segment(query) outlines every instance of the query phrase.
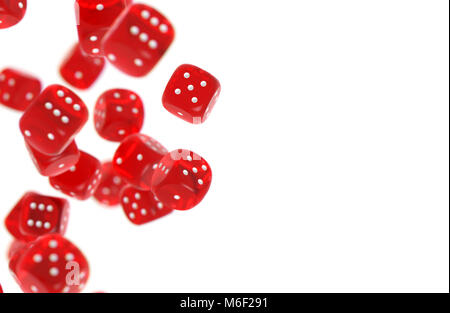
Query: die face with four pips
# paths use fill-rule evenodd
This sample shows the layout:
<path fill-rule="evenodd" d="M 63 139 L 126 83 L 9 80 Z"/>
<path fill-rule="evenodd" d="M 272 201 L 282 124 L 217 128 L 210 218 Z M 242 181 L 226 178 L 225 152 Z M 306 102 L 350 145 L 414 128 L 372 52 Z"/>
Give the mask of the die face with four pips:
<path fill-rule="evenodd" d="M 15 69 L 7 68 L 0 72 L 0 103 L 15 110 L 24 111 L 34 100 L 40 93 L 42 86 L 40 80 L 32 75 L 26 73 Z"/>
<path fill-rule="evenodd" d="M 77 133 L 81 130 L 88 118 L 88 109 L 82 100 L 71 90 L 61 85 L 51 85 L 44 90 L 27 109 L 22 116 L 20 120 L 20 129 L 28 145 L 41 152 L 48 155 L 57 155 L 63 152 L 72 142 Z"/>

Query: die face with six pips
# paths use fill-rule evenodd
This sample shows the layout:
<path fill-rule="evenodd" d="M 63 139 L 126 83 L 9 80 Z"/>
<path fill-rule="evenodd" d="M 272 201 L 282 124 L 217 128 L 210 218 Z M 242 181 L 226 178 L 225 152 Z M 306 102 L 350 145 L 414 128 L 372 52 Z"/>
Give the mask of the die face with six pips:
<path fill-rule="evenodd" d="M 63 86 L 59 85 L 51 85 L 45 89 L 27 109 L 20 120 L 20 129 L 28 145 L 42 153 L 49 155 L 56 155 L 62 153 L 72 142 L 75 136 L 85 124 L 88 118 L 88 109 L 84 103 L 74 92 Z"/>

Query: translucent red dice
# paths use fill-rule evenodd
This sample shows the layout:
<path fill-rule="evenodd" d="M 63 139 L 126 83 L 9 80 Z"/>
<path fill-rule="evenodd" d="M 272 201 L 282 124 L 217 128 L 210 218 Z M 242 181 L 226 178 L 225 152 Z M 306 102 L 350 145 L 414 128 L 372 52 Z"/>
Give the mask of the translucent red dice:
<path fill-rule="evenodd" d="M 86 200 L 94 194 L 95 190 L 100 182 L 101 174 L 101 164 L 99 160 L 85 152 L 81 151 L 79 161 L 66 172 L 57 176 L 50 177 L 49 179 L 51 186 L 69 196 L 74 197 L 80 200 Z"/>
<path fill-rule="evenodd" d="M 167 207 L 155 197 L 152 192 L 139 189 L 132 186 L 128 186 L 123 189 L 120 197 L 123 210 L 128 219 L 134 224 L 139 225 L 145 224 L 160 218 L 172 212 L 173 210 Z"/>
<path fill-rule="evenodd" d="M 45 234 L 56 233 L 64 235 L 67 227 L 69 212 L 69 204 L 65 199 L 47 196 L 32 192 L 28 192 L 22 197 L 9 214 L 5 220 L 5 225 L 9 232 L 17 239 L 23 241 L 31 241 Z"/>
<path fill-rule="evenodd" d="M 88 54 L 94 56 L 101 56 L 102 52 L 100 44 L 103 37 L 113 23 L 130 1 L 128 0 L 76 0 L 75 6 L 77 21 L 77 28 L 80 45 L 83 51 Z"/>
<path fill-rule="evenodd" d="M 163 157 L 159 163 L 152 178 L 151 189 L 156 197 L 167 207 L 178 210 L 188 210 L 192 208 L 202 201 L 210 187 L 212 176 L 211 168 L 207 162 L 200 156 L 188 150 L 183 150 L 179 149 L 172 152 Z"/>
<path fill-rule="evenodd" d="M 120 203 L 120 193 L 122 189 L 127 185 L 123 178 L 120 177 L 113 167 L 112 162 L 104 162 L 102 165 L 102 174 L 99 185 L 96 189 L 94 196 L 98 201 L 108 206 L 114 206 Z"/>
<path fill-rule="evenodd" d="M 87 108 L 83 102 L 74 92 L 63 86 L 59 85 L 51 85 L 45 89 L 27 109 L 20 120 L 20 128 L 27 144 L 42 153 L 49 155 L 56 155 L 62 153 L 72 142 L 75 136 L 85 124 L 88 118 L 88 112 Z"/>
<path fill-rule="evenodd" d="M 30 243 L 12 257 L 9 264 L 10 269 L 14 277 L 23 291 L 27 293 L 77 293 L 83 290 L 89 276 L 89 267 L 87 259 L 79 249 L 72 243 L 60 235 L 52 234 L 40 237 L 35 241 Z"/>
<path fill-rule="evenodd" d="M 157 165 L 160 160 L 168 151 L 159 142 L 148 136 L 141 134 L 135 134 L 126 138 L 119 146 L 115 153 L 113 160 L 114 167 L 118 174 L 127 180 L 127 182 L 139 188 L 149 190 L 150 188 L 152 176 Z"/>
<path fill-rule="evenodd" d="M 143 76 L 150 72 L 163 56 L 173 41 L 175 33 L 171 23 L 159 12 L 153 8 L 143 4 L 132 4 L 121 14 L 105 35 L 102 43 L 104 55 L 108 58 L 110 62 L 120 70 L 129 75 L 138 77 Z"/>
<path fill-rule="evenodd" d="M 80 153 L 74 140 L 72 143 L 61 153 L 57 155 L 47 155 L 40 152 L 33 148 L 27 144 L 26 145 L 32 160 L 40 174 L 44 176 L 54 176 L 59 175 L 67 171 L 79 161 Z"/>
<path fill-rule="evenodd" d="M 13 109 L 21 111 L 24 111 L 35 98 L 40 94 L 42 86 L 39 79 L 26 73 L 14 69 L 6 68 L 0 74 L 0 103 Z"/>
<path fill-rule="evenodd" d="M 219 81 L 213 76 L 207 72 L 193 65 L 184 64 L 177 68 L 170 79 L 167 85 L 162 98 L 162 102 L 164 106 L 169 112 L 182 119 L 190 123 L 196 124 L 200 124 L 206 121 L 210 114 L 220 94 L 221 88 Z"/>
<path fill-rule="evenodd" d="M 101 74 L 105 65 L 105 60 L 101 57 L 94 57 L 86 54 L 81 50 L 79 45 L 77 43 L 70 51 L 61 65 L 59 70 L 61 75 L 67 83 L 81 90 L 87 89 L 92 86 Z"/>
<path fill-rule="evenodd" d="M 20 22 L 23 18 L 25 14 L 27 6 L 27 0 L 0 0 L 0 29 L 10 27 L 15 25 Z"/>
<path fill-rule="evenodd" d="M 131 91 L 123 89 L 113 89 L 107 91 L 100 96 L 95 105 L 94 118 L 95 127 L 99 135 L 105 139 L 112 141 L 121 141 L 128 136 L 132 134 L 137 133 L 141 130 L 144 119 L 144 107 L 141 98 L 135 93 Z"/>

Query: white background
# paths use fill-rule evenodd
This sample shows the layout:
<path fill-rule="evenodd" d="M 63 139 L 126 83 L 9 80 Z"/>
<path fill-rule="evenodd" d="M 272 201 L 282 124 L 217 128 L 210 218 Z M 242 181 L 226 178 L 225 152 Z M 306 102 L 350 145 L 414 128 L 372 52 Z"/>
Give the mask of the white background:
<path fill-rule="evenodd" d="M 141 227 L 130 224 L 120 208 L 113 210 L 102 207 L 92 200 L 84 202 L 71 200 L 72 211 L 67 236 L 84 251 L 90 262 L 92 275 L 85 291 L 128 292 L 230 292 L 309 292 L 430 291 L 449 292 L 449 166 L 449 81 L 448 0 L 327 1 L 154 0 L 147 1 L 166 14 L 176 27 L 177 38 L 170 51 L 154 71 L 143 79 L 127 77 L 110 66 L 90 92 L 79 92 L 91 110 L 99 93 L 113 87 L 129 88 L 139 93 L 145 101 L 147 117 L 143 131 L 164 143 L 168 149 L 189 148 L 205 157 L 211 164 L 214 176 L 211 191 L 199 206 L 189 212 L 177 212 L 166 218 Z M 72 1 L 48 0 L 30 0 L 26 17 L 18 26 L 0 31 L 0 68 L 10 66 L 24 69 L 41 77 L 46 85 L 61 81 L 56 70 L 64 54 L 77 39 Z M 223 92 L 209 120 L 201 126 L 190 125 L 166 112 L 160 100 L 165 84 L 175 68 L 186 61 L 212 72 L 222 82 Z M 33 190 L 52 195 L 62 195 L 50 188 L 46 178 L 39 176 L 26 152 L 18 127 L 19 114 L 0 106 L 0 216 L 2 220 L 25 191 Z M 81 148 L 103 160 L 111 158 L 116 146 L 101 139 L 96 133 L 91 119 L 76 140 Z M 0 281 L 6 291 L 15 292 L 19 289 L 8 272 L 6 256 L 0 258 Z M 2 226 L 0 230 L 0 250 L 5 253 L 11 238 Z"/>

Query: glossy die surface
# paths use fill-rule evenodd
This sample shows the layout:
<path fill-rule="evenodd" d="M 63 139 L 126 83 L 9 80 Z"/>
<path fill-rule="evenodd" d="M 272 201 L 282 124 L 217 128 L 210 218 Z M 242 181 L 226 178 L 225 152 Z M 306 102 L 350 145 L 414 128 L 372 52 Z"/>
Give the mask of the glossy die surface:
<path fill-rule="evenodd" d="M 85 54 L 80 48 L 78 44 L 71 49 L 61 65 L 59 70 L 61 75 L 67 83 L 75 87 L 82 90 L 90 88 L 101 74 L 105 65 L 105 60 L 101 57 L 95 57 Z"/>
<path fill-rule="evenodd" d="M 52 235 L 43 236 L 30 243 L 10 260 L 9 267 L 19 285 L 24 292 L 29 293 L 77 293 L 82 291 L 89 277 L 89 267 L 87 259 L 79 249 L 72 243 L 60 235 Z"/>
<path fill-rule="evenodd" d="M 32 160 L 40 174 L 44 176 L 54 176 L 62 174 L 68 170 L 78 162 L 80 155 L 80 153 L 74 140 L 62 153 L 53 156 L 40 153 L 40 152 L 25 143 L 30 155 Z"/>
<path fill-rule="evenodd" d="M 65 199 L 47 196 L 32 192 L 28 192 L 22 197 L 9 214 L 5 220 L 5 225 L 9 232 L 17 239 L 23 241 L 31 241 L 45 234 L 56 233 L 64 235 L 67 227 L 69 212 L 69 204 Z"/>
<path fill-rule="evenodd" d="M 103 37 L 113 23 L 130 1 L 128 0 L 76 0 L 75 7 L 77 22 L 77 28 L 80 46 L 85 53 L 94 56 L 101 56 L 102 54 L 100 43 Z"/>
<path fill-rule="evenodd" d="M 115 153 L 113 160 L 114 167 L 118 174 L 127 180 L 127 182 L 139 188 L 149 190 L 150 188 L 152 176 L 159 160 L 168 152 L 159 142 L 148 136 L 141 134 L 136 134 L 128 137 L 121 143 Z"/>
<path fill-rule="evenodd" d="M 42 86 L 39 79 L 26 73 L 14 69 L 6 68 L 0 74 L 0 103 L 13 109 L 21 111 L 24 111 L 36 97 L 40 94 Z"/>
<path fill-rule="evenodd" d="M 83 102 L 74 92 L 63 86 L 59 85 L 51 85 L 45 89 L 27 109 L 20 120 L 20 128 L 25 140 L 30 146 L 44 154 L 51 155 L 56 155 L 61 153 L 72 143 L 74 138 L 84 125 L 88 118 L 88 112 L 87 108 Z"/>
<path fill-rule="evenodd" d="M 175 150 L 162 158 L 157 167 L 153 176 L 151 189 L 158 199 L 170 208 L 178 210 L 189 210 L 198 204 L 205 196 L 209 189 L 212 178 L 212 173 L 209 164 L 200 156 L 188 150 Z"/>
<path fill-rule="evenodd" d="M 95 105 L 94 118 L 95 128 L 100 136 L 107 140 L 114 141 L 121 141 L 128 136 L 132 134 L 137 133 L 141 130 L 144 119 L 144 107 L 141 98 L 135 93 L 129 90 L 121 89 L 113 89 L 105 92 L 100 96 Z"/>
<path fill-rule="evenodd" d="M 101 174 L 101 162 L 94 157 L 80 150 L 80 157 L 78 162 L 67 171 L 61 175 L 50 177 L 49 180 L 53 188 L 59 190 L 65 194 L 80 200 L 85 200 L 92 196 L 100 182 Z"/>
<path fill-rule="evenodd" d="M 151 191 L 145 191 L 132 186 L 128 186 L 122 190 L 121 197 L 121 204 L 125 214 L 130 221 L 134 224 L 139 225 L 145 224 L 160 218 L 172 212 L 173 210 L 167 207 L 155 197 Z"/>
<path fill-rule="evenodd" d="M 102 176 L 99 184 L 95 191 L 94 196 L 98 201 L 108 206 L 114 206 L 120 203 L 120 193 L 122 189 L 126 186 L 126 183 L 122 177 L 120 177 L 113 167 L 112 162 L 104 162 L 102 165 Z"/>
<path fill-rule="evenodd" d="M 221 88 L 219 81 L 213 76 L 207 72 L 193 65 L 184 64 L 177 68 L 168 83 L 164 92 L 162 100 L 163 105 L 169 112 L 182 119 L 190 123 L 197 124 L 203 123 L 209 116 L 220 94 Z"/>
<path fill-rule="evenodd" d="M 173 41 L 175 33 L 171 23 L 163 15 L 153 8 L 143 4 L 133 4 L 128 7 L 120 16 L 111 27 L 103 39 L 103 48 L 104 54 L 112 64 L 125 73 L 129 75 L 138 77 L 143 76 L 150 72 L 163 56 Z"/>
<path fill-rule="evenodd" d="M 15 25 L 20 22 L 23 18 L 25 14 L 27 6 L 27 0 L 0 0 L 0 29 L 7 28 Z"/>

